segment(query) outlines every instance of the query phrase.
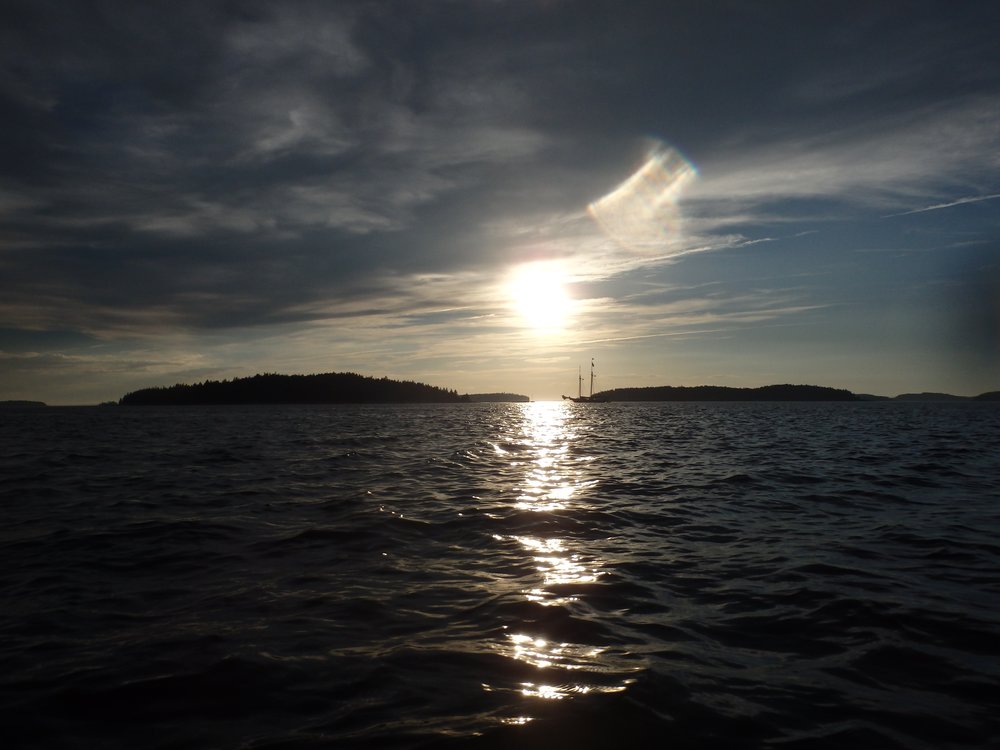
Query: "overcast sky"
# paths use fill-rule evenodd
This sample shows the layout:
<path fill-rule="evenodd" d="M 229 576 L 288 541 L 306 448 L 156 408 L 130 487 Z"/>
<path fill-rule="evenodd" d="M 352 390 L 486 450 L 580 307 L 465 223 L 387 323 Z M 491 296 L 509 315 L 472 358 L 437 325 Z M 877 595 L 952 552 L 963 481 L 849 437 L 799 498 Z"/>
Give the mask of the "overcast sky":
<path fill-rule="evenodd" d="M 543 399 L 575 392 L 578 367 L 596 359 L 599 388 L 655 385 L 810 383 L 885 395 L 930 389 L 970 395 L 1000 387 L 1000 6 L 995 2 L 508 1 L 332 2 L 60 2 L 5 0 L 0 12 L 0 397 L 72 404 L 112 400 L 135 388 L 255 374 L 348 371 L 420 381 L 468 392 L 508 390 Z"/>

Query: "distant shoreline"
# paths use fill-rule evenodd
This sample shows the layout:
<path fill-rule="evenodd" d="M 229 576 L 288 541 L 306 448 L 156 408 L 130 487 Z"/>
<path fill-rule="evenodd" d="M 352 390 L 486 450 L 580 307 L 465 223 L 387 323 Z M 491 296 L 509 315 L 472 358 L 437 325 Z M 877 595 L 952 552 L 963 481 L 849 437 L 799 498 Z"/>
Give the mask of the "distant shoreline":
<path fill-rule="evenodd" d="M 943 393 L 909 393 L 891 397 L 852 393 L 847 390 L 819 386 L 782 384 L 751 388 L 716 386 L 661 386 L 615 389 L 595 393 L 594 397 L 605 401 L 622 402 L 646 402 L 661 401 L 684 402 L 693 401 L 726 402 L 748 401 L 755 402 L 780 401 L 830 401 L 851 402 L 884 401 L 925 402 L 977 401 L 1000 401 L 1000 391 L 993 391 L 970 397 L 957 396 Z"/>
<path fill-rule="evenodd" d="M 178 384 L 170 387 L 148 388 L 128 393 L 119 400 L 119 405 L 240 405 L 263 404 L 348 404 L 526 402 L 530 400 L 528 396 L 503 392 L 458 395 L 457 391 L 415 382 L 365 376 L 354 373 L 326 373 L 310 375 L 261 374 L 224 381 L 205 381 L 194 385 Z"/>
<path fill-rule="evenodd" d="M 532 401 L 527 395 L 505 392 L 476 393 L 460 395 L 455 391 L 419 383 L 358 375 L 353 373 L 327 373 L 312 375 L 287 375 L 267 374 L 229 380 L 146 388 L 129 393 L 116 401 L 81 406 L 185 405 L 354 404 L 459 403 L 523 403 Z M 615 389 L 594 393 L 603 402 L 633 403 L 652 402 L 783 402 L 1000 402 L 1000 391 L 992 391 L 973 396 L 961 396 L 939 392 L 905 393 L 893 397 L 854 393 L 848 390 L 820 386 L 783 384 L 751 388 L 720 386 L 659 386 Z M 29 400 L 0 400 L 0 408 L 42 408 L 48 406 L 45 402 Z"/>

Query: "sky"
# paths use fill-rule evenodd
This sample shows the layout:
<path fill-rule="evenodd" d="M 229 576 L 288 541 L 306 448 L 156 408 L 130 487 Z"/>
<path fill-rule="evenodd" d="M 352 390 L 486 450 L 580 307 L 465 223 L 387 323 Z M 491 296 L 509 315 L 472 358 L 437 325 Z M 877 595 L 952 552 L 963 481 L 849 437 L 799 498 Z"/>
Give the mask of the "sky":
<path fill-rule="evenodd" d="M 578 372 L 595 363 L 595 390 L 634 386 L 814 384 L 884 395 L 927 390 L 973 395 L 1000 387 L 1000 5 L 994 2 L 896 2 L 445 0 L 414 2 L 115 2 L 7 0 L 0 7 L 0 398 L 78 404 L 107 402 L 138 388 L 264 373 L 352 372 L 423 382 L 464 392 L 510 391 L 545 400 L 576 393 Z"/>

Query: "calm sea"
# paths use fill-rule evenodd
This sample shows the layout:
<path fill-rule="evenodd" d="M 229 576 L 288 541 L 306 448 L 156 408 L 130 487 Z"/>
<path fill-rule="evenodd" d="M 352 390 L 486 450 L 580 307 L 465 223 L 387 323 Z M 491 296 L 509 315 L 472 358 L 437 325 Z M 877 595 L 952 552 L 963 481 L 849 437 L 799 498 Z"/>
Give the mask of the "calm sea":
<path fill-rule="evenodd" d="M 979 748 L 1000 746 L 1000 407 L 988 404 L 531 404 L 426 406 L 54 408 L 0 412 L 0 745 L 21 748 L 618 748 Z"/>

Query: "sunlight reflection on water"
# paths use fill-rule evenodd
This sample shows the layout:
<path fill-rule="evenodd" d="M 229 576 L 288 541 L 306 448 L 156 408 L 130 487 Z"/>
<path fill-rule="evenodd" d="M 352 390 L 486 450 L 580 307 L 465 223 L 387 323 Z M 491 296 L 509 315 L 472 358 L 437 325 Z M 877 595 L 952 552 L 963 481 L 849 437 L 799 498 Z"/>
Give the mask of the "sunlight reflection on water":
<path fill-rule="evenodd" d="M 535 402 L 527 405 L 523 411 L 526 416 L 524 442 L 529 451 L 529 460 L 523 485 L 516 503 L 516 509 L 540 512 L 566 509 L 577 491 L 584 485 L 568 468 L 568 455 L 575 433 L 569 428 L 566 410 L 561 402 Z"/>
<path fill-rule="evenodd" d="M 0 419 L 0 463 L 4 465 L 0 629 L 6 661 L 0 691 L 6 697 L 5 746 L 133 748 L 154 729 L 160 747 L 646 747 L 649 736 L 693 747 L 999 747 L 995 706 L 978 696 L 998 693 L 995 647 L 1000 634 L 990 587 L 997 577 L 1000 412 L 987 403 L 862 403 L 373 405 L 11 410 Z M 864 716 L 862 731 L 845 733 L 844 717 Z"/>
<path fill-rule="evenodd" d="M 524 476 L 513 504 L 514 510 L 545 515 L 556 513 L 560 517 L 587 509 L 586 490 L 595 484 L 578 469 L 592 460 L 573 453 L 578 433 L 572 406 L 562 402 L 535 402 L 523 405 L 523 434 L 517 439 L 523 450 L 511 452 L 511 464 L 523 465 Z M 495 645 L 495 650 L 509 658 L 537 668 L 540 673 L 538 681 L 521 682 L 517 691 L 524 697 L 549 701 L 596 692 L 617 692 L 625 690 L 627 682 L 602 685 L 579 679 L 582 674 L 606 674 L 621 670 L 622 665 L 607 657 L 608 645 L 574 643 L 545 636 L 544 617 L 525 623 L 524 631 L 507 633 L 506 640 Z M 528 556 L 537 576 L 534 584 L 520 591 L 525 600 L 544 607 L 570 609 L 581 603 L 581 596 L 571 592 L 574 586 L 595 584 L 606 571 L 607 563 L 589 551 L 582 550 L 578 540 L 556 533 L 494 535 L 494 539 L 516 541 Z M 624 671 L 631 672 L 636 668 L 631 663 Z M 522 716 L 517 723 L 529 720 L 531 716 Z"/>

